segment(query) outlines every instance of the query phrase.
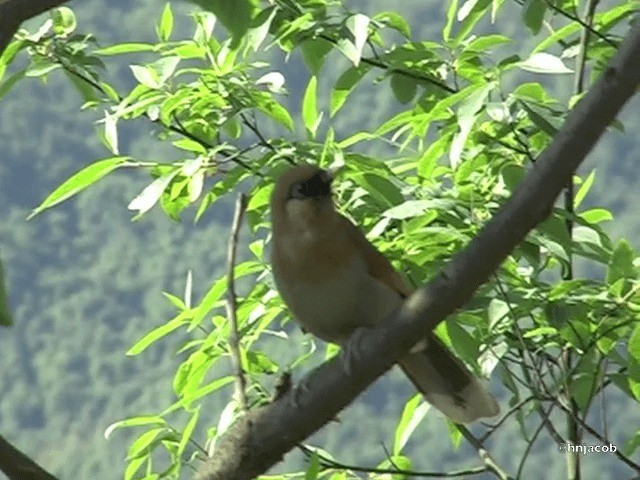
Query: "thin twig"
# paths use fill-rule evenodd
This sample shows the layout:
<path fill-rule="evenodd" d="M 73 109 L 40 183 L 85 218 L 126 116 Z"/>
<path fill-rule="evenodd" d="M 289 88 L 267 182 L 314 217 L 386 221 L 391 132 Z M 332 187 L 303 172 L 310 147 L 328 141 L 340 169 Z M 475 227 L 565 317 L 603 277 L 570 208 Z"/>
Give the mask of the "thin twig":
<path fill-rule="evenodd" d="M 235 290 L 235 281 L 234 272 L 239 232 L 246 206 L 247 200 L 244 194 L 240 193 L 237 198 L 231 232 L 228 244 L 227 267 L 227 298 L 226 305 L 227 315 L 230 325 L 229 347 L 233 370 L 235 378 L 235 392 L 242 410 L 246 412 L 248 409 L 248 404 L 245 391 L 246 383 L 242 366 L 239 342 L 237 315 L 237 298 Z"/>
<path fill-rule="evenodd" d="M 251 122 L 244 113 L 240 113 L 240 116 L 243 122 L 256 136 L 264 147 L 276 153 L 276 148 L 272 145 L 270 143 L 263 135 L 260 131 L 257 125 L 255 118 Z"/>
<path fill-rule="evenodd" d="M 487 467 L 481 466 L 461 470 L 446 472 L 438 472 L 416 471 L 400 469 L 367 468 L 362 466 L 350 465 L 339 462 L 325 456 L 323 454 L 300 443 L 298 447 L 308 458 L 315 453 L 321 465 L 324 469 L 334 469 L 339 470 L 382 475 L 405 475 L 409 477 L 436 478 L 445 478 L 466 477 L 472 475 L 478 475 L 487 471 Z"/>
<path fill-rule="evenodd" d="M 592 436 L 605 444 L 612 445 L 614 444 L 605 436 L 596 431 L 594 428 L 577 416 L 574 418 L 581 426 L 587 432 Z M 631 468 L 638 473 L 640 473 L 640 464 L 635 463 L 621 452 L 619 447 L 615 450 L 614 455 Z M 555 400 L 557 405 L 566 413 L 570 413 L 571 412 L 570 408 L 565 405 L 556 398 Z"/>
<path fill-rule="evenodd" d="M 531 439 L 528 443 L 523 454 L 519 463 L 517 471 L 516 478 L 521 478 L 523 468 L 528 457 L 538 436 L 542 430 L 546 422 L 542 421 L 536 429 Z M 544 417 L 547 418 L 553 407 L 552 405 L 547 412 L 543 412 L 545 413 Z"/>
<path fill-rule="evenodd" d="M 510 417 L 519 410 L 526 404 L 534 400 L 537 400 L 537 396 L 532 395 L 518 402 L 513 406 L 494 424 L 489 425 L 487 432 L 481 436 L 478 440 L 480 444 L 483 444 L 489 436 L 490 436 Z"/>
<path fill-rule="evenodd" d="M 196 143 L 209 150 L 214 149 L 216 146 L 194 134 L 184 127 L 175 113 L 173 111 L 172 118 L 177 124 L 165 124 L 159 117 L 154 119 L 150 116 L 149 112 L 145 112 L 145 117 L 152 123 L 157 124 Z M 86 83 L 101 94 L 106 95 L 106 92 L 102 86 L 93 79 L 85 75 L 78 71 L 69 64 L 65 58 L 56 56 L 54 58 L 62 67 L 66 72 Z M 215 152 L 220 154 L 224 157 L 224 161 L 231 161 L 253 173 L 260 177 L 264 177 L 260 172 L 253 169 L 250 165 L 240 158 L 239 152 L 233 152 L 228 149 L 222 148 Z M 118 101 L 122 103 L 123 97 L 118 94 Z"/>
<path fill-rule="evenodd" d="M 483 462 L 486 468 L 486 470 L 492 473 L 501 480 L 510 480 L 513 478 L 502 469 L 489 453 L 482 443 L 463 425 L 457 423 L 456 426 L 462 435 L 476 450 L 479 456 Z"/>

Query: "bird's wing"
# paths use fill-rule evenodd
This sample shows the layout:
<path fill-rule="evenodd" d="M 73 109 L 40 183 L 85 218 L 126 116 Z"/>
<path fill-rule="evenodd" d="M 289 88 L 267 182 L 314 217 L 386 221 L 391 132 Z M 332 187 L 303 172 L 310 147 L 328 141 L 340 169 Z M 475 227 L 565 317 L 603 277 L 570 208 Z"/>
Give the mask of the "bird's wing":
<path fill-rule="evenodd" d="M 366 238 L 362 232 L 350 221 L 345 217 L 340 214 L 340 221 L 344 223 L 344 227 L 348 234 L 349 238 L 356 249 L 365 260 L 370 275 L 386 285 L 403 297 L 407 297 L 412 293 L 412 289 L 406 284 L 402 277 L 393 267 L 386 257 L 379 252 Z"/>
<path fill-rule="evenodd" d="M 454 421 L 460 423 L 468 423 L 483 417 L 490 417 L 499 413 L 498 404 L 481 383 L 458 358 L 457 359 L 431 331 L 426 339 L 398 362 L 403 371 L 428 401 Z M 361 231 L 345 217 L 340 216 L 351 241 L 366 262 L 369 274 L 395 291 L 402 297 L 408 297 L 413 290 L 405 283 L 402 277 L 385 257 L 369 242 Z"/>

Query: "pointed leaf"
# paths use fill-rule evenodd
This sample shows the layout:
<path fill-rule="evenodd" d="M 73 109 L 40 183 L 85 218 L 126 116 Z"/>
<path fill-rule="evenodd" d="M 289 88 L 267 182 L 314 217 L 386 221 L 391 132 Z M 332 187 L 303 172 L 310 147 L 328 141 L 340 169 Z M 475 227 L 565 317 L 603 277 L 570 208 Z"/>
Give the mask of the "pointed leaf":
<path fill-rule="evenodd" d="M 166 42 L 169 38 L 173 29 L 173 14 L 171 8 L 170 3 L 166 3 L 161 16 L 157 31 L 159 39 L 163 42 Z"/>
<path fill-rule="evenodd" d="M 302 104 L 302 118 L 305 127 L 310 134 L 312 138 L 314 138 L 319 124 L 318 120 L 317 101 L 317 76 L 312 76 L 305 91 L 305 92 Z"/>
<path fill-rule="evenodd" d="M 151 209 L 157 202 L 160 198 L 162 194 L 173 179 L 180 171 L 180 169 L 174 169 L 174 170 L 156 179 L 150 184 L 145 187 L 142 192 L 135 197 L 128 205 L 128 210 L 137 210 L 138 212 L 135 218 L 137 218 Z"/>
<path fill-rule="evenodd" d="M 78 193 L 119 167 L 123 166 L 129 158 L 127 157 L 117 156 L 119 157 L 112 157 L 98 161 L 86 167 L 75 174 L 57 188 L 37 207 L 33 210 L 28 219 L 32 218 L 40 212 L 57 204 L 65 200 Z"/>
<path fill-rule="evenodd" d="M 559 57 L 545 52 L 533 53 L 528 59 L 517 63 L 524 70 L 537 73 L 550 74 L 563 74 L 572 73 L 573 71 L 566 66 Z"/>

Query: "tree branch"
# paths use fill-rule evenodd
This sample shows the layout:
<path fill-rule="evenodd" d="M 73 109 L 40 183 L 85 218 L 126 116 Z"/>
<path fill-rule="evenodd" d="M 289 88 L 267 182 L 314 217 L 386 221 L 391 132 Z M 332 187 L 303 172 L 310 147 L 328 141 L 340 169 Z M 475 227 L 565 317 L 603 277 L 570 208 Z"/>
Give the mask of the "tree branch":
<path fill-rule="evenodd" d="M 41 467 L 33 460 L 16 448 L 4 438 L 0 435 L 0 470 L 6 475 L 9 480 L 57 480 L 56 478 Z"/>
<path fill-rule="evenodd" d="M 69 0 L 0 0 L 0 55 L 2 54 L 22 23 L 27 20 L 60 5 L 67 2 Z"/>
<path fill-rule="evenodd" d="M 199 478 L 207 480 L 237 480 L 250 479 L 264 472 L 281 460 L 285 453 L 328 422 L 415 344 L 415 339 L 422 338 L 446 317 L 470 300 L 477 288 L 485 282 L 507 256 L 525 237 L 529 231 L 549 215 L 556 199 L 577 168 L 630 97 L 635 93 L 640 80 L 640 25 L 636 24 L 599 80 L 569 114 L 565 123 L 550 145 L 538 159 L 510 199 L 485 226 L 464 251 L 454 257 L 447 267 L 425 287 L 416 291 L 392 317 L 394 321 L 387 321 L 362 335 L 358 348 L 352 348 L 347 370 L 343 356 L 335 357 L 312 372 L 303 381 L 303 386 L 292 389 L 272 404 L 251 411 L 242 417 L 226 434 Z"/>
<path fill-rule="evenodd" d="M 248 408 L 248 403 L 245 390 L 246 388 L 246 380 L 243 372 L 237 321 L 237 298 L 235 290 L 235 267 L 237 247 L 242 220 L 247 204 L 247 200 L 245 194 L 239 194 L 237 198 L 231 232 L 228 245 L 227 264 L 227 299 L 226 304 L 227 316 L 230 323 L 229 347 L 233 372 L 235 377 L 235 390 L 236 396 L 242 410 L 247 412 Z"/>

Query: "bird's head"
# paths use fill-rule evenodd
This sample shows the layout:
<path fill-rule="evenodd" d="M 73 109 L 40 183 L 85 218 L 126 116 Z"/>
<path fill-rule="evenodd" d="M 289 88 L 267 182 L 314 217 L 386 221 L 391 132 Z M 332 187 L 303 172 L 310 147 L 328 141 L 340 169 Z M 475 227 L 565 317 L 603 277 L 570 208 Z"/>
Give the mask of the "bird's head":
<path fill-rule="evenodd" d="M 291 229 L 295 230 L 308 228 L 323 224 L 325 218 L 331 218 L 334 211 L 331 188 L 331 183 L 333 179 L 333 173 L 315 166 L 305 164 L 293 167 L 280 176 L 276 183 L 271 199 L 272 218 L 274 231 L 281 229 Z"/>

